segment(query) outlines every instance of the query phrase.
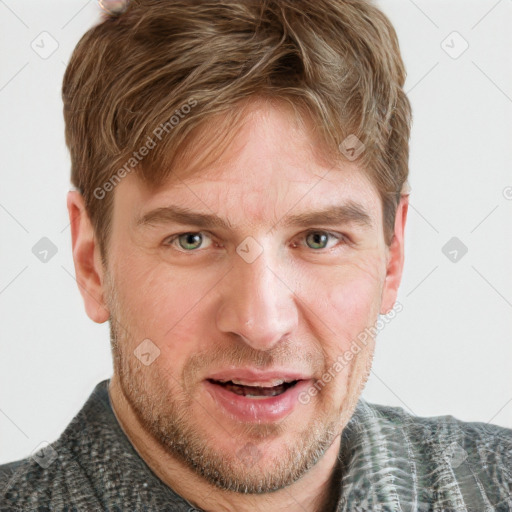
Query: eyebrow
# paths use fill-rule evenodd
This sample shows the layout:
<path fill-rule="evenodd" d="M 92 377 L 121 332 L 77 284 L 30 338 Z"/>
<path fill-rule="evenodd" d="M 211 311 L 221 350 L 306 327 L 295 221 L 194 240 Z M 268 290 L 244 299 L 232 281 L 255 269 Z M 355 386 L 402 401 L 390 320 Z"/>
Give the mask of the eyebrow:
<path fill-rule="evenodd" d="M 318 225 L 340 225 L 353 224 L 368 228 L 373 227 L 372 218 L 362 205 L 349 200 L 346 204 L 332 206 L 321 210 L 305 212 L 288 216 L 277 222 L 287 227 L 308 227 Z M 194 226 L 207 229 L 216 228 L 228 230 L 232 228 L 232 223 L 216 215 L 197 212 L 175 205 L 166 207 L 161 207 L 148 212 L 141 216 L 136 222 L 136 227 L 174 223 Z"/>

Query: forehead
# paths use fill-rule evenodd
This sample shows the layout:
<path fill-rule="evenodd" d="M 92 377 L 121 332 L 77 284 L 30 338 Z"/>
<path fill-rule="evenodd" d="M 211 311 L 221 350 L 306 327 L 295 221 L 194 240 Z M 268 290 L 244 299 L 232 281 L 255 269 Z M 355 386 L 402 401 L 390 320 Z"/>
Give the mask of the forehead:
<path fill-rule="evenodd" d="M 300 124 L 292 112 L 283 105 L 270 106 L 266 103 L 256 101 L 248 111 L 243 124 L 235 134 L 230 144 L 218 158 L 200 167 L 195 166 L 193 161 L 183 161 L 171 174 L 168 180 L 154 190 L 145 186 L 135 173 L 126 176 L 116 189 L 114 202 L 125 211 L 130 208 L 132 221 L 151 209 L 176 204 L 196 210 L 219 214 L 228 213 L 234 224 L 249 224 L 274 221 L 290 210 L 294 213 L 349 202 L 361 204 L 376 222 L 380 221 L 380 198 L 374 185 L 356 162 L 343 161 L 336 163 L 328 160 L 322 151 L 322 147 L 314 137 L 311 124 Z M 191 175 L 186 172 L 189 168 L 195 169 Z"/>

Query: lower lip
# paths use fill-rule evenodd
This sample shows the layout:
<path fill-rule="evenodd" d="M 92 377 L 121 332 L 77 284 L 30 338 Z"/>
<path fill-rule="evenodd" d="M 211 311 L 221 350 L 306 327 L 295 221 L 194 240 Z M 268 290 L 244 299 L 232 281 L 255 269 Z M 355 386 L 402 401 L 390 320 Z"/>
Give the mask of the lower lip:
<path fill-rule="evenodd" d="M 289 415 L 299 403 L 298 396 L 303 391 L 310 385 L 310 380 L 301 380 L 281 394 L 276 396 L 263 398 L 253 398 L 237 394 L 232 392 L 220 385 L 215 384 L 209 381 L 204 381 L 206 389 L 220 407 L 237 420 L 247 422 L 262 422 L 277 421 L 282 419 Z"/>

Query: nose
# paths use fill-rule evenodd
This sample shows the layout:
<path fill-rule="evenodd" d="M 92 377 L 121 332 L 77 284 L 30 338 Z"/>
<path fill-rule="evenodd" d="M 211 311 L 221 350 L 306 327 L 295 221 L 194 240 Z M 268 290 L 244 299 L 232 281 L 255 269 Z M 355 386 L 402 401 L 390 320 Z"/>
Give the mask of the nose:
<path fill-rule="evenodd" d="M 297 325 L 298 315 L 292 283 L 287 283 L 286 274 L 277 264 L 275 259 L 267 256 L 268 251 L 264 250 L 256 260 L 250 264 L 235 254 L 234 267 L 222 282 L 221 296 L 222 302 L 217 314 L 217 328 L 224 333 L 233 333 L 237 335 L 247 344 L 255 349 L 264 351 L 270 349 L 292 334 Z"/>

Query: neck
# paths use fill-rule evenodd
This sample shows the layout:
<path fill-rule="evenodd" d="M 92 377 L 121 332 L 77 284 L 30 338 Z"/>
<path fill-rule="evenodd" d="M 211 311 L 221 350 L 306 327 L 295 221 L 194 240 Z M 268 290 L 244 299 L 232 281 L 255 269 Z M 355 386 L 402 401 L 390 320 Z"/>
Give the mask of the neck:
<path fill-rule="evenodd" d="M 125 397 L 115 375 L 110 381 L 109 394 L 114 413 L 124 433 L 140 456 L 160 480 L 192 505 L 205 511 L 246 512 L 277 510 L 284 512 L 330 512 L 334 512 L 339 498 L 338 487 L 341 477 L 338 473 L 336 464 L 340 446 L 340 436 L 339 434 L 324 455 L 308 473 L 290 486 L 271 493 L 261 494 L 242 494 L 225 491 L 207 482 L 182 462 L 176 459 L 161 446 L 142 426 Z"/>

